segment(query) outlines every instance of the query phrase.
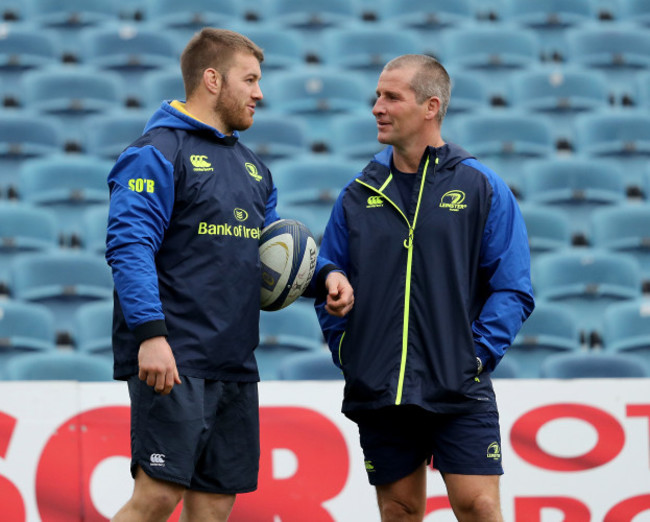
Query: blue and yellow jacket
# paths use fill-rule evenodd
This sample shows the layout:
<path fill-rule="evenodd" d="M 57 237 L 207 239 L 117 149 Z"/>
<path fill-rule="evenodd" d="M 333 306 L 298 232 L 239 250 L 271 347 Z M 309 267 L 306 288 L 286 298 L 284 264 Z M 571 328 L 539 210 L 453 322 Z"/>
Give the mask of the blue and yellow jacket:
<path fill-rule="evenodd" d="M 279 218 L 276 209 L 277 192 L 269 171 L 256 155 L 239 141 L 237 131 L 229 137 L 188 115 L 182 102 L 163 102 L 147 124 L 143 135 L 122 153 L 109 175 L 110 201 L 106 258 L 112 268 L 116 293 L 113 332 L 114 378 L 124 379 L 138 372 L 138 351 L 141 340 L 158 335 L 167 335 L 181 375 L 229 381 L 259 381 L 254 351 L 258 343 L 261 271 L 259 257 L 260 229 Z M 317 271 L 325 264 L 320 258 Z"/>
<path fill-rule="evenodd" d="M 320 253 L 345 271 L 356 293 L 353 311 L 342 319 L 326 314 L 322 300 L 316 302 L 318 317 L 336 363 L 341 367 L 346 379 L 342 412 L 352 416 L 355 411 L 411 403 L 434 412 L 449 413 L 496 410 L 495 397 L 489 375 L 534 307 L 530 275 L 530 255 L 524 222 L 511 191 L 499 177 L 455 144 L 425 150 L 415 182 L 411 201 L 404 207 L 390 171 L 392 147 L 380 152 L 340 194 L 326 229 Z M 477 357 L 481 358 L 485 371 L 477 376 Z"/>

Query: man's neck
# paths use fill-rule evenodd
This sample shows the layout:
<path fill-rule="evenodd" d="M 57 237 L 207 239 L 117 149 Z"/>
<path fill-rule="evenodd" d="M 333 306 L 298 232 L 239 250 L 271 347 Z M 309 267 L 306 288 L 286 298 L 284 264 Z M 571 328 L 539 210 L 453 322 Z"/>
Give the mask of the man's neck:
<path fill-rule="evenodd" d="M 430 143 L 423 145 L 414 146 L 407 148 L 400 148 L 394 147 L 393 152 L 393 161 L 395 168 L 402 172 L 409 173 L 417 172 L 422 158 L 423 153 L 427 146 L 436 147 L 434 148 L 440 147 L 446 143 L 440 138 Z"/>
<path fill-rule="evenodd" d="M 187 101 L 185 104 L 185 110 L 193 117 L 201 122 L 213 127 L 223 134 L 226 134 L 223 124 L 214 111 L 208 109 L 201 104 L 195 101 Z"/>

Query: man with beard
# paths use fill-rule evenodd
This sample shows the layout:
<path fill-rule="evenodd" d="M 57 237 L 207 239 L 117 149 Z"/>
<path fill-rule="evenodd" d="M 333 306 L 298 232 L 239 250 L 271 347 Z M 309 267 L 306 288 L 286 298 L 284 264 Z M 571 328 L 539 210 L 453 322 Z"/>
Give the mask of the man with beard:
<path fill-rule="evenodd" d="M 133 495 L 113 521 L 166 521 L 182 498 L 184 505 L 181 521 L 226 521 L 233 506 L 236 494 L 256 490 L 259 464 L 258 373 L 254 350 L 258 343 L 261 275 L 258 248 L 260 229 L 279 219 L 276 209 L 277 193 L 270 172 L 254 153 L 239 142 L 239 132 L 252 126 L 256 105 L 263 97 L 260 87 L 262 50 L 245 36 L 222 29 L 205 28 L 192 38 L 180 57 L 187 102 L 165 101 L 146 125 L 144 134 L 123 152 L 108 177 L 111 196 L 107 236 L 107 259 L 112 268 L 115 285 L 113 340 L 115 379 L 127 380 L 131 402 L 132 474 L 135 480 Z M 330 313 L 344 316 L 353 303 L 352 289 L 344 275 L 324 259 L 319 257 L 312 290 L 326 298 Z"/>

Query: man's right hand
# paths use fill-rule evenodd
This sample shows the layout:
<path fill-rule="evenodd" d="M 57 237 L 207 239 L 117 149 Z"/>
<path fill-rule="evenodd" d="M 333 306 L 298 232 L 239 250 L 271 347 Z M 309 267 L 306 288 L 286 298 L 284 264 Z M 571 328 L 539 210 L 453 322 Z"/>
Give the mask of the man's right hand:
<path fill-rule="evenodd" d="M 145 381 L 149 386 L 153 386 L 156 392 L 164 395 L 169 394 L 175 384 L 181 384 L 180 378 L 171 348 L 164 336 L 158 336 L 146 340 L 141 343 L 138 356 L 139 364 L 139 379 Z"/>

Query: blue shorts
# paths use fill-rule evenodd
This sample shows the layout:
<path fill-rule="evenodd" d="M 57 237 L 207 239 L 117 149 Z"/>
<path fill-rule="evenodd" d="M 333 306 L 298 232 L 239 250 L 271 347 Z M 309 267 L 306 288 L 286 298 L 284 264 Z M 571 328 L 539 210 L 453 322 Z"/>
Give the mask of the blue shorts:
<path fill-rule="evenodd" d="M 134 477 L 138 465 L 150 477 L 179 484 L 191 490 L 211 493 L 232 494 L 254 491 L 257 487 L 260 451 L 259 434 L 259 412 L 257 383 L 212 381 L 181 375 L 182 384 L 174 386 L 169 395 L 161 395 L 136 376 L 129 377 L 128 386 L 131 402 L 131 448 L 132 452 L 131 471 Z"/>
<path fill-rule="evenodd" d="M 366 470 L 370 484 L 375 485 L 389 484 L 409 475 L 425 462 L 433 462 L 433 466 L 443 473 L 470 475 L 503 475 L 501 460 L 501 444 L 498 412 L 482 412 L 466 414 L 441 414 L 429 412 L 417 406 L 406 405 L 388 407 L 355 414 L 354 419 L 359 428 L 361 446 L 363 450 Z"/>

